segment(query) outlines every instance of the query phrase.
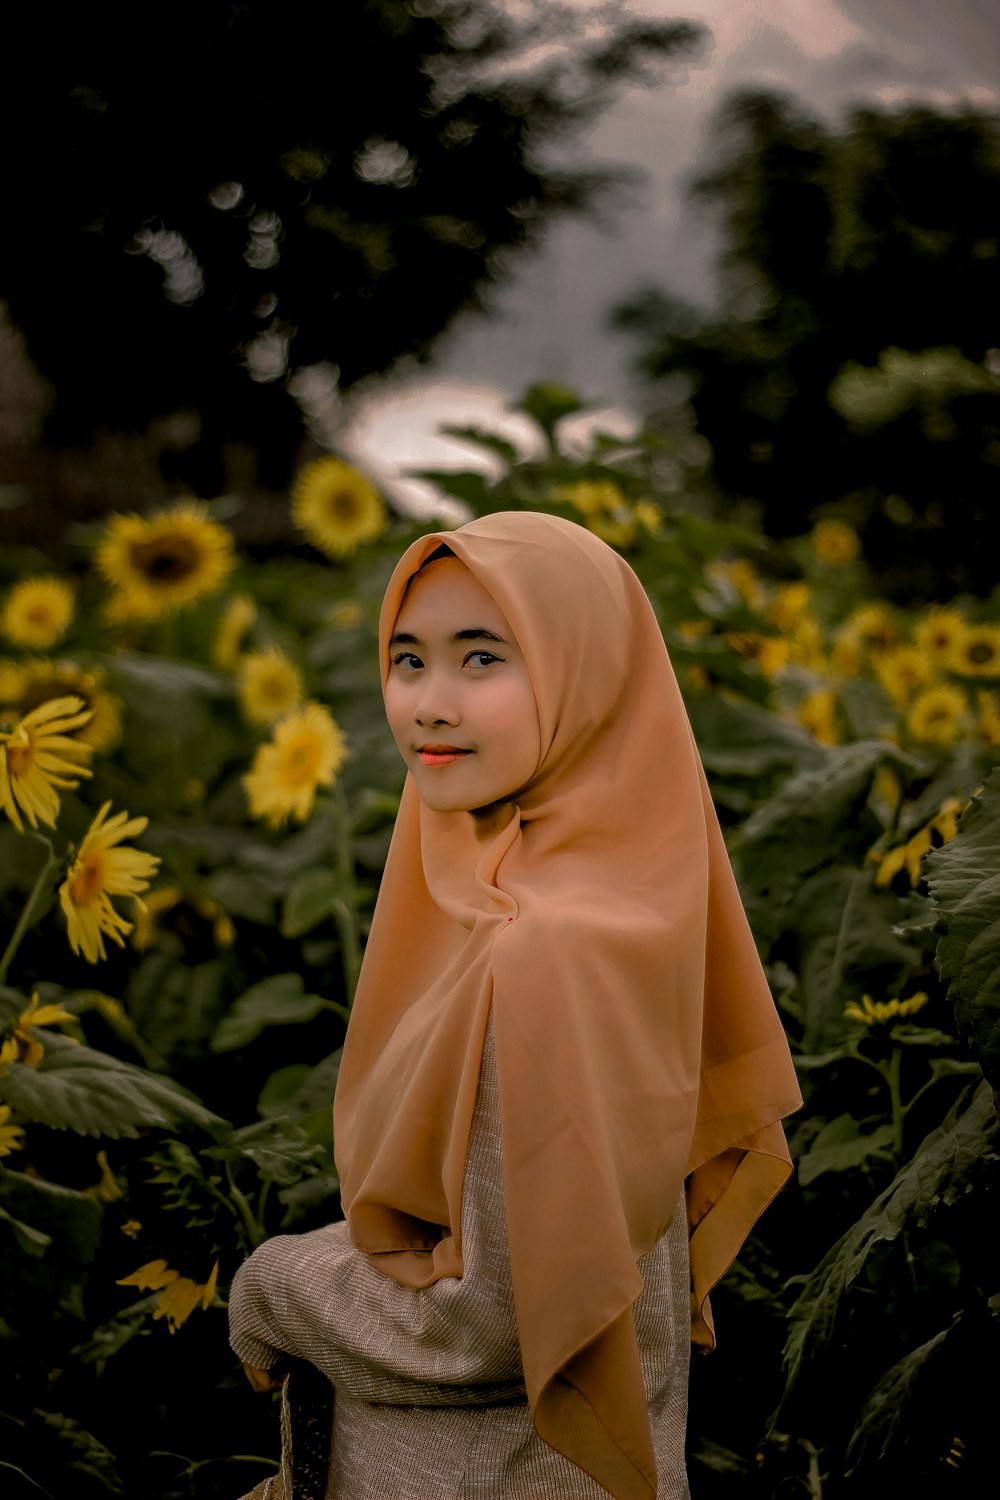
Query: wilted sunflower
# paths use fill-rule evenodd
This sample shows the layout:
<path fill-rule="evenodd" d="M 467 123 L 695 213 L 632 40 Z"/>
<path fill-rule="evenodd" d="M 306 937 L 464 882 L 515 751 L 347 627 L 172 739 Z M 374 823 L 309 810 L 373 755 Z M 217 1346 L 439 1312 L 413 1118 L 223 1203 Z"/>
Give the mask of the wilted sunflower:
<path fill-rule="evenodd" d="M 279 648 L 270 648 L 263 651 L 246 654 L 240 662 L 237 681 L 240 704 L 244 715 L 249 722 L 260 724 L 273 723 L 301 703 L 304 693 L 302 674 L 297 666 Z"/>
<path fill-rule="evenodd" d="M 310 463 L 299 473 L 292 490 L 292 514 L 295 523 L 315 546 L 333 559 L 341 559 L 352 553 L 360 544 L 373 540 L 383 533 L 388 516 L 381 497 L 367 478 L 352 466 L 333 456 L 327 456 Z"/>
<path fill-rule="evenodd" d="M 236 667 L 248 633 L 256 621 L 256 603 L 250 595 L 240 594 L 230 599 L 226 605 L 219 620 L 212 646 L 212 660 L 220 670 L 230 672 Z"/>
<path fill-rule="evenodd" d="M 981 676 L 1000 677 L 1000 627 L 988 624 L 966 626 L 958 635 L 952 646 L 949 661 L 952 670 L 961 676 Z"/>
<path fill-rule="evenodd" d="M 217 1259 L 206 1282 L 200 1283 L 183 1276 L 162 1258 L 146 1264 L 130 1275 L 118 1280 L 117 1285 L 134 1285 L 143 1290 L 161 1290 L 153 1316 L 154 1321 L 165 1317 L 171 1335 L 184 1323 L 199 1303 L 204 1310 L 209 1307 L 214 1296 L 218 1273 Z"/>
<path fill-rule="evenodd" d="M 915 697 L 906 716 L 906 727 L 911 738 L 919 742 L 944 747 L 950 746 L 959 736 L 968 706 L 965 694 L 954 685 L 940 684 L 926 689 Z"/>
<path fill-rule="evenodd" d="M 10 700 L 16 712 L 24 714 L 50 700 L 71 695 L 81 698 L 90 715 L 88 721 L 72 733 L 70 738 L 97 753 L 106 753 L 118 744 L 122 733 L 121 700 L 104 690 L 105 674 L 100 668 L 84 668 L 69 660 L 50 661 L 42 659 L 28 662 L 23 665 L 17 685 L 17 696 Z"/>
<path fill-rule="evenodd" d="M 80 763 L 81 754 L 89 754 L 89 749 L 70 737 L 73 731 L 85 724 L 90 716 L 79 696 L 68 696 L 46 701 L 6 729 L 0 723 L 0 806 L 19 831 L 23 832 L 22 813 L 34 829 L 40 823 L 55 828 L 60 806 L 57 788 L 71 789 L 93 773 Z"/>
<path fill-rule="evenodd" d="M 13 586 L 0 613 L 0 631 L 15 645 L 31 650 L 47 650 L 63 637 L 72 620 L 74 611 L 73 589 L 63 580 L 55 576 L 38 576 L 22 580 Z"/>
<path fill-rule="evenodd" d="M 318 787 L 331 785 L 347 756 L 346 744 L 341 731 L 327 710 L 318 703 L 309 702 L 302 709 L 288 715 L 275 726 L 272 742 L 258 747 L 250 771 L 242 778 L 249 797 L 251 815 L 264 820 L 275 829 L 290 816 L 303 823 L 312 812 Z"/>
<path fill-rule="evenodd" d="M 102 935 L 107 935 L 120 946 L 124 946 L 124 937 L 133 927 L 112 906 L 110 896 L 136 896 L 150 884 L 160 863 L 159 857 L 142 851 L 115 847 L 124 839 L 141 834 L 149 823 L 146 817 L 129 818 L 125 811 L 107 819 L 111 801 L 102 806 L 87 832 L 66 878 L 59 890 L 60 903 L 67 922 L 70 947 L 93 964 L 107 957 Z"/>
<path fill-rule="evenodd" d="M 147 622 L 159 619 L 218 589 L 234 564 L 233 538 L 225 528 L 209 518 L 205 505 L 186 500 L 148 518 L 134 514 L 114 516 L 96 553 L 96 566 L 116 592 L 107 607 L 112 619 Z"/>

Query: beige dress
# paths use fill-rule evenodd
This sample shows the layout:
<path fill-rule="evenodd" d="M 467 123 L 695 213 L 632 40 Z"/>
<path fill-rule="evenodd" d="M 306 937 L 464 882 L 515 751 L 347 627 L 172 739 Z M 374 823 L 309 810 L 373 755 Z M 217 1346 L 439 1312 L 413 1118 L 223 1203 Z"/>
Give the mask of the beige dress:
<path fill-rule="evenodd" d="M 277 1236 L 265 1242 L 238 1270 L 230 1297 L 230 1340 L 240 1360 L 266 1370 L 287 1354 L 307 1364 L 285 1384 L 282 1472 L 253 1491 L 254 1500 L 433 1500 L 605 1500 L 609 1492 L 536 1435 L 523 1385 L 505 1229 L 498 1094 L 491 1022 L 488 1030 L 468 1151 L 462 1210 L 464 1274 L 416 1290 L 387 1278 L 352 1244 L 345 1221 L 301 1235 Z M 690 1342 L 690 1301 L 686 1217 L 682 1203 L 666 1236 L 637 1264 L 646 1284 L 634 1307 L 658 1477 L 657 1500 L 688 1500 L 685 1448 Z M 300 1448 L 296 1439 L 296 1379 L 312 1400 L 322 1390 L 328 1407 L 326 1431 L 311 1418 Z M 304 1456 L 319 1430 L 321 1460 Z"/>

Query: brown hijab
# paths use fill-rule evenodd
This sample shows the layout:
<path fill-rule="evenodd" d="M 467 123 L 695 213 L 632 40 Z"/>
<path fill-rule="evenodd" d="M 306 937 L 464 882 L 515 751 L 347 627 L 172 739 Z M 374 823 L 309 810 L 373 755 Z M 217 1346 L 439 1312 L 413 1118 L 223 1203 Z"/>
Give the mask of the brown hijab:
<path fill-rule="evenodd" d="M 379 623 L 383 675 L 388 671 L 388 642 L 408 581 L 431 552 L 444 542 L 495 599 L 515 632 L 534 688 L 541 732 L 541 761 L 491 842 L 477 839 L 471 814 L 433 812 L 406 780 L 348 1032 L 334 1106 L 336 1156 L 353 1240 L 387 1275 L 416 1288 L 462 1272 L 461 1205 L 464 1165 L 491 1003 L 499 1083 L 510 1262 L 527 1393 L 537 1433 L 621 1500 L 651 1500 L 657 1482 L 632 1307 L 644 1284 L 635 1263 L 665 1232 L 687 1181 L 695 1340 L 714 1343 L 707 1298 L 759 1215 L 792 1171 L 780 1119 L 801 1105 L 788 1047 L 745 917 L 685 710 L 655 616 L 636 574 L 618 554 L 580 525 L 545 514 L 509 511 L 417 539 L 403 555 L 388 584 Z"/>

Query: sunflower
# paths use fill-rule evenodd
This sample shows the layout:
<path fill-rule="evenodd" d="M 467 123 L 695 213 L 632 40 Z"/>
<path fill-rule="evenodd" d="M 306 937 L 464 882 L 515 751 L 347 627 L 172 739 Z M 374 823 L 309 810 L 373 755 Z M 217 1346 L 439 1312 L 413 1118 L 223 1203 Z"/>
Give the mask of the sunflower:
<path fill-rule="evenodd" d="M 186 892 L 178 885 L 168 885 L 148 894 L 137 913 L 131 941 L 136 950 L 143 951 L 152 945 L 165 925 L 163 919 L 180 908 L 180 926 L 184 936 L 188 937 L 191 927 L 191 915 L 210 924 L 217 948 L 231 947 L 235 940 L 236 932 L 231 918 L 213 898 Z"/>
<path fill-rule="evenodd" d="M 237 678 L 239 699 L 244 716 L 251 723 L 270 724 L 301 704 L 304 693 L 302 674 L 297 666 L 280 649 L 272 648 L 259 652 L 249 653 L 242 658 Z"/>
<path fill-rule="evenodd" d="M 318 787 L 330 785 L 347 758 L 346 745 L 341 731 L 327 710 L 317 703 L 311 702 L 277 722 L 272 741 L 258 748 L 249 773 L 243 777 L 253 817 L 264 819 L 275 829 L 290 815 L 303 823 L 312 811 Z"/>
<path fill-rule="evenodd" d="M 987 624 L 966 626 L 958 635 L 952 646 L 949 662 L 952 670 L 961 676 L 981 676 L 1000 677 L 1000 627 Z"/>
<path fill-rule="evenodd" d="M 59 1025 L 67 1021 L 75 1021 L 74 1015 L 55 1004 L 40 1005 L 39 995 L 34 993 L 27 1008 L 18 1018 L 12 1034 L 0 1046 L 0 1070 L 4 1070 L 13 1063 L 21 1063 L 29 1067 L 37 1067 L 44 1054 L 44 1046 L 35 1034 L 35 1028 Z"/>
<path fill-rule="evenodd" d="M 555 499 L 572 507 L 585 516 L 612 515 L 626 507 L 626 499 L 619 487 L 609 480 L 593 481 L 582 480 L 573 484 L 559 487 L 555 492 Z"/>
<path fill-rule="evenodd" d="M 374 540 L 386 529 L 387 515 L 382 499 L 370 481 L 356 469 L 336 457 L 326 456 L 307 465 L 298 476 L 292 489 L 292 513 L 294 522 L 315 546 L 331 558 L 340 559 L 349 555 L 362 543 Z"/>
<path fill-rule="evenodd" d="M 910 699 L 914 689 L 925 685 L 933 674 L 933 665 L 925 653 L 916 647 L 901 646 L 879 654 L 874 658 L 873 667 L 874 674 L 895 706 L 902 709 Z"/>
<path fill-rule="evenodd" d="M 943 748 L 951 745 L 958 738 L 967 706 L 966 696 L 955 685 L 939 684 L 924 690 L 915 697 L 906 716 L 906 726 L 911 738 L 921 743 L 932 744 Z"/>
<path fill-rule="evenodd" d="M 0 1158 L 23 1148 L 25 1133 L 22 1127 L 8 1123 L 12 1112 L 10 1106 L 0 1103 Z"/>
<path fill-rule="evenodd" d="M 828 689 L 819 689 L 808 696 L 798 708 L 797 717 L 799 722 L 811 732 L 822 744 L 833 745 L 839 743 L 837 719 L 837 701 L 835 693 Z"/>
<path fill-rule="evenodd" d="M 771 636 L 756 632 L 726 632 L 723 638 L 737 654 L 747 659 L 755 661 L 763 674 L 770 679 L 785 667 L 789 658 L 789 642 L 777 636 Z"/>
<path fill-rule="evenodd" d="M 802 666 L 809 671 L 824 674 L 828 669 L 828 662 L 824 649 L 824 641 L 822 629 L 818 620 L 809 613 L 803 613 L 798 619 L 788 639 L 790 660 Z"/>
<path fill-rule="evenodd" d="M 218 1273 L 218 1259 L 214 1264 L 206 1283 L 199 1283 L 190 1278 L 183 1276 L 162 1258 L 145 1264 L 132 1274 L 118 1280 L 117 1285 L 133 1285 L 143 1290 L 161 1290 L 153 1316 L 154 1321 L 165 1317 L 171 1335 L 184 1323 L 199 1303 L 204 1310 L 210 1306 L 214 1296 Z"/>
<path fill-rule="evenodd" d="M 52 828 L 56 825 L 60 804 L 57 788 L 71 789 L 93 773 L 79 762 L 80 753 L 89 754 L 89 749 L 69 736 L 89 720 L 90 714 L 79 696 L 67 696 L 46 701 L 20 719 L 10 728 L 0 728 L 0 806 L 20 832 L 24 831 L 21 813 L 35 829 L 40 822 Z"/>
<path fill-rule="evenodd" d="M 857 559 L 861 550 L 858 536 L 852 527 L 836 519 L 825 519 L 817 522 L 809 534 L 810 545 L 815 556 L 821 564 L 832 567 L 842 566 Z"/>
<path fill-rule="evenodd" d="M 738 558 L 733 560 L 719 560 L 709 563 L 704 570 L 710 579 L 730 583 L 743 601 L 752 608 L 761 608 L 762 592 L 760 578 L 753 566 L 747 559 Z"/>
<path fill-rule="evenodd" d="M 799 619 L 808 609 L 813 592 L 807 583 L 799 581 L 780 586 L 766 611 L 766 618 L 784 632 L 791 631 Z"/>
<path fill-rule="evenodd" d="M 886 607 L 878 603 L 869 603 L 860 606 L 849 616 L 842 629 L 842 635 L 848 639 L 852 639 L 873 653 L 892 649 L 900 643 L 900 632 Z"/>
<path fill-rule="evenodd" d="M 635 539 L 637 527 L 636 520 L 630 511 L 624 509 L 619 515 L 593 515 L 587 518 L 586 527 L 608 545 L 617 548 L 629 547 Z"/>
<path fill-rule="evenodd" d="M 119 743 L 122 734 L 121 699 L 104 691 L 105 673 L 99 668 L 84 668 L 69 660 L 51 661 L 43 659 L 26 663 L 22 670 L 18 694 L 14 704 L 17 711 L 24 714 L 50 700 L 71 695 L 81 698 L 90 715 L 89 720 L 70 736 L 73 740 L 99 754 L 107 753 Z"/>
<path fill-rule="evenodd" d="M 218 589 L 234 564 L 233 538 L 226 529 L 209 518 L 204 504 L 186 500 L 147 519 L 135 514 L 114 516 L 96 553 L 96 566 L 115 592 L 106 609 L 110 618 L 121 621 L 147 622 L 159 619 Z"/>
<path fill-rule="evenodd" d="M 330 607 L 326 617 L 327 623 L 336 630 L 347 630 L 355 627 L 361 622 L 361 606 L 355 599 L 345 599 L 339 601 Z"/>
<path fill-rule="evenodd" d="M 159 857 L 137 850 L 114 847 L 124 839 L 138 835 L 147 827 L 147 817 L 129 818 L 125 811 L 107 819 L 111 801 L 102 806 L 87 832 L 59 893 L 60 903 L 67 922 L 70 947 L 92 963 L 105 959 L 104 933 L 123 948 L 125 936 L 133 927 L 112 906 L 110 896 L 135 896 L 147 887 L 160 863 Z"/>
<path fill-rule="evenodd" d="M 954 647 L 966 628 L 964 617 L 957 609 L 942 606 L 931 606 L 926 615 L 913 626 L 913 638 L 916 645 L 940 664 L 947 664 L 951 658 Z"/>
<path fill-rule="evenodd" d="M 994 694 L 979 690 L 977 697 L 978 716 L 976 726 L 977 732 L 987 744 L 995 746 L 1000 745 L 1000 711 Z"/>
<path fill-rule="evenodd" d="M 219 620 L 212 646 L 212 660 L 220 670 L 229 672 L 236 668 L 246 637 L 256 620 L 256 604 L 252 597 L 241 593 L 228 601 Z"/>
<path fill-rule="evenodd" d="M 0 632 L 17 646 L 32 650 L 47 650 L 63 636 L 72 620 L 74 611 L 73 589 L 63 580 L 55 576 L 47 575 L 23 579 L 12 588 L 0 614 Z"/>
<path fill-rule="evenodd" d="M 634 515 L 637 522 L 649 533 L 654 534 L 659 531 L 664 519 L 664 512 L 658 505 L 647 499 L 640 499 L 634 506 Z"/>
<path fill-rule="evenodd" d="M 928 1002 L 928 995 L 922 991 L 904 1000 L 895 998 L 886 1002 L 876 1002 L 867 994 L 863 995 L 860 1006 L 857 1002 L 850 1002 L 845 1006 L 844 1014 L 868 1027 L 887 1024 L 894 1020 L 909 1017 L 919 1012 Z"/>

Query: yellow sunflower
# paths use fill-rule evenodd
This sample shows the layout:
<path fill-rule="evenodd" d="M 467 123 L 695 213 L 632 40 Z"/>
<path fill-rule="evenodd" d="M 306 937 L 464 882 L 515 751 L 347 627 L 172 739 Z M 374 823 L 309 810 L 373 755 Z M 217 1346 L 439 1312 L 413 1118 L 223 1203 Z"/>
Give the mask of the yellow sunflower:
<path fill-rule="evenodd" d="M 339 601 L 330 607 L 326 617 L 327 623 L 335 629 L 340 630 L 352 629 L 360 623 L 362 615 L 360 604 L 355 599 L 345 599 Z"/>
<path fill-rule="evenodd" d="M 932 606 L 924 617 L 917 621 L 913 628 L 913 638 L 916 645 L 941 665 L 948 663 L 956 644 L 966 627 L 964 617 L 958 610 L 944 606 Z"/>
<path fill-rule="evenodd" d="M 966 695 L 954 685 L 939 684 L 924 690 L 915 697 L 906 715 L 905 723 L 910 737 L 916 741 L 944 748 L 950 746 L 960 734 L 967 707 Z"/>
<path fill-rule="evenodd" d="M 230 947 L 235 940 L 236 930 L 227 912 L 212 898 L 184 891 L 179 885 L 168 885 L 148 894 L 137 913 L 131 941 L 136 950 L 144 951 L 155 942 L 157 934 L 165 928 L 164 917 L 180 908 L 180 927 L 186 937 L 191 927 L 191 914 L 210 924 L 216 945 L 221 948 Z"/>
<path fill-rule="evenodd" d="M 888 609 L 880 603 L 871 603 L 860 606 L 852 612 L 842 628 L 842 636 L 853 640 L 873 653 L 892 649 L 900 643 L 900 631 Z"/>
<path fill-rule="evenodd" d="M 23 1148 L 25 1133 L 22 1127 L 8 1123 L 12 1112 L 10 1106 L 0 1103 L 0 1158 Z"/>
<path fill-rule="evenodd" d="M 648 499 L 640 499 L 634 506 L 634 515 L 637 522 L 647 531 L 654 534 L 659 530 L 663 522 L 664 516 L 663 509 Z"/>
<path fill-rule="evenodd" d="M 585 516 L 612 515 L 626 507 L 626 499 L 619 487 L 609 480 L 591 481 L 582 480 L 572 484 L 559 487 L 554 494 L 558 501 L 571 506 Z"/>
<path fill-rule="evenodd" d="M 271 724 L 302 702 L 304 691 L 302 675 L 298 667 L 280 649 L 271 648 L 267 650 L 245 654 L 240 662 L 237 681 L 240 704 L 245 717 L 250 723 Z"/>
<path fill-rule="evenodd" d="M 252 597 L 241 593 L 229 600 L 220 618 L 212 646 L 212 660 L 220 670 L 229 672 L 235 670 L 247 636 L 256 621 L 256 604 Z"/>
<path fill-rule="evenodd" d="M 160 858 L 143 851 L 115 847 L 123 840 L 141 834 L 149 823 L 146 817 L 129 818 L 125 811 L 109 819 L 110 801 L 102 806 L 87 832 L 59 893 L 60 903 L 67 922 L 70 947 L 93 964 L 106 958 L 103 934 L 124 947 L 124 937 L 133 927 L 113 907 L 110 898 L 114 896 L 136 896 L 148 886 L 160 863 Z"/>
<path fill-rule="evenodd" d="M 879 865 L 875 880 L 876 887 L 889 886 L 899 873 L 905 869 L 911 885 L 916 888 L 920 880 L 922 859 L 933 849 L 941 848 L 957 835 L 959 819 L 965 808 L 959 798 L 947 798 L 941 805 L 938 811 L 925 825 L 914 832 L 906 842 L 885 852 L 876 848 L 869 851 L 867 858 Z"/>
<path fill-rule="evenodd" d="M 828 689 L 819 689 L 808 696 L 798 708 L 797 719 L 805 727 L 823 744 L 832 745 L 839 743 L 836 693 Z"/>
<path fill-rule="evenodd" d="M 825 519 L 817 522 L 809 534 L 810 545 L 815 556 L 821 564 L 832 567 L 842 566 L 857 559 L 861 550 L 858 536 L 852 527 L 836 519 Z"/>
<path fill-rule="evenodd" d="M 307 465 L 299 474 L 292 489 L 292 513 L 294 522 L 315 546 L 331 558 L 340 559 L 350 555 L 361 544 L 375 539 L 381 535 L 387 525 L 387 513 L 382 499 L 370 481 L 354 467 L 333 456 L 326 456 Z"/>
<path fill-rule="evenodd" d="M 13 586 L 0 613 L 0 630 L 14 645 L 31 650 L 47 650 L 63 637 L 72 620 L 74 611 L 74 594 L 69 584 L 55 576 L 47 575 L 24 579 Z"/>
<path fill-rule="evenodd" d="M 251 815 L 264 820 L 275 829 L 290 815 L 302 823 L 312 812 L 318 787 L 331 785 L 347 756 L 346 743 L 339 727 L 325 708 L 313 701 L 280 720 L 274 728 L 272 741 L 258 748 L 250 770 L 243 778 L 249 799 Z"/>
<path fill-rule="evenodd" d="M 152 1319 L 166 1318 L 169 1331 L 173 1333 L 183 1324 L 198 1305 L 205 1309 L 210 1306 L 214 1296 L 218 1273 L 217 1259 L 206 1282 L 200 1283 L 183 1276 L 162 1258 L 145 1264 L 132 1274 L 118 1280 L 117 1285 L 133 1285 L 143 1290 L 161 1290 Z"/>
<path fill-rule="evenodd" d="M 954 672 L 963 676 L 980 676 L 1000 677 L 1000 627 L 988 624 L 965 626 L 954 642 L 950 653 L 949 664 Z"/>
<path fill-rule="evenodd" d="M 780 586 L 767 608 L 766 616 L 780 631 L 787 632 L 792 630 L 801 616 L 807 612 L 812 596 L 812 590 L 807 583 L 799 581 Z"/>
<path fill-rule="evenodd" d="M 932 662 L 923 651 L 916 647 L 900 646 L 879 654 L 873 660 L 873 672 L 896 708 L 904 708 L 915 689 L 927 683 L 933 674 Z"/>
<path fill-rule="evenodd" d="M 790 649 L 788 641 L 776 636 L 771 636 L 756 632 L 726 632 L 723 637 L 736 653 L 747 659 L 755 661 L 764 675 L 771 679 L 788 664 Z"/>
<path fill-rule="evenodd" d="M 706 566 L 705 571 L 709 578 L 730 583 L 740 597 L 752 608 L 760 608 L 762 599 L 762 590 L 759 576 L 753 566 L 747 559 L 738 558 L 733 560 L 719 560 L 711 562 Z"/>
<path fill-rule="evenodd" d="M 71 789 L 93 773 L 78 762 L 81 754 L 89 754 L 89 749 L 69 736 L 89 719 L 90 713 L 79 696 L 68 696 L 46 701 L 6 729 L 0 723 L 0 806 L 19 831 L 23 832 L 22 814 L 35 829 L 40 822 L 54 829 L 59 813 L 60 803 L 57 788 Z"/>
<path fill-rule="evenodd" d="M 28 1008 L 18 1018 L 13 1032 L 0 1046 L 0 1070 L 4 1070 L 15 1062 L 36 1068 L 44 1055 L 44 1046 L 35 1034 L 35 1027 L 54 1026 L 76 1019 L 72 1014 L 56 1004 L 42 1005 L 36 992 L 31 998 Z"/>
<path fill-rule="evenodd" d="M 986 743 L 993 746 L 1000 745 L 1000 712 L 995 695 L 984 691 L 979 691 L 976 696 L 977 700 L 978 716 L 976 726 L 977 732 Z"/>
<path fill-rule="evenodd" d="M 856 1002 L 850 1002 L 845 1006 L 844 1014 L 868 1027 L 887 1024 L 893 1020 L 909 1017 L 919 1012 L 928 1002 L 928 994 L 919 992 L 905 1000 L 895 998 L 886 1002 L 874 1002 L 870 996 L 865 994 L 860 1005 Z"/>
<path fill-rule="evenodd" d="M 589 530 L 610 546 L 617 548 L 623 548 L 631 545 L 636 536 L 637 524 L 633 515 L 627 509 L 617 515 L 592 515 L 588 517 L 585 524 Z"/>
<path fill-rule="evenodd" d="M 114 515 L 96 554 L 96 566 L 115 592 L 108 606 L 109 617 L 121 621 L 151 622 L 168 615 L 219 588 L 235 563 L 232 535 L 209 517 L 205 506 L 196 501 L 184 501 L 148 518 L 133 514 Z"/>
<path fill-rule="evenodd" d="M 808 671 L 824 674 L 830 669 L 824 647 L 823 632 L 819 622 L 811 614 L 803 613 L 797 620 L 788 638 L 790 660 L 802 666 Z"/>
<path fill-rule="evenodd" d="M 105 754 L 120 742 L 122 732 L 121 699 L 103 689 L 107 677 L 99 667 L 84 668 L 69 660 L 36 660 L 25 664 L 22 670 L 18 696 L 13 702 L 18 713 L 25 714 L 49 700 L 72 695 L 81 698 L 90 715 L 88 721 L 72 733 L 70 738 L 96 753 Z"/>

